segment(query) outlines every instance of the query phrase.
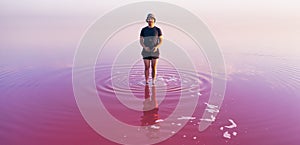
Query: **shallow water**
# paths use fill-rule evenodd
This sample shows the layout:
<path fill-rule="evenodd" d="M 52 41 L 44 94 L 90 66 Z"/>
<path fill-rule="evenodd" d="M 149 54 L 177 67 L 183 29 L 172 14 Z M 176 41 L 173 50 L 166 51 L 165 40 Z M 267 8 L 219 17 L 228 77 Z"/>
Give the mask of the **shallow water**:
<path fill-rule="evenodd" d="M 112 116 L 125 123 L 139 127 L 151 141 L 159 138 L 161 134 L 169 133 L 173 136 L 158 144 L 198 144 L 202 145 L 223 144 L 232 144 L 251 145 L 255 144 L 274 145 L 280 145 L 284 144 L 297 145 L 300 141 L 298 137 L 300 118 L 298 114 L 300 98 L 300 67 L 298 58 L 285 57 L 265 56 L 254 54 L 232 54 L 226 53 L 225 58 L 228 75 L 226 92 L 222 106 L 215 107 L 211 104 L 207 104 L 211 88 L 211 77 L 208 71 L 198 70 L 196 75 L 189 70 L 176 70 L 172 65 L 161 59 L 159 63 L 157 81 L 155 86 L 145 84 L 143 76 L 143 62 L 138 62 L 133 66 L 117 66 L 113 73 L 111 65 L 95 65 L 95 82 L 99 97 Z M 107 144 L 117 144 L 101 136 L 86 123 L 79 110 L 74 97 L 72 85 L 72 67 L 67 66 L 53 67 L 38 66 L 24 67 L 15 67 L 2 63 L 0 75 L 0 88 L 1 92 L 0 103 L 0 143 L 4 145 L 64 145 L 68 144 L 77 145 L 86 144 L 90 145 Z M 198 102 L 195 111 L 192 115 L 178 114 L 176 118 L 166 120 L 177 106 L 181 96 L 184 101 L 181 107 L 190 106 L 189 102 L 197 98 Z M 140 111 L 130 109 L 122 104 L 115 95 L 130 96 L 124 99 L 128 101 L 139 99 L 144 103 L 135 105 L 146 110 Z M 210 119 L 212 123 L 204 132 L 198 132 L 198 125 L 201 119 Z M 204 111 L 219 111 L 218 115 L 211 118 L 201 118 Z M 80 68 L 82 72 L 89 71 L 91 67 Z M 183 126 L 177 133 L 175 129 Z M 103 124 L 99 125 L 108 126 L 110 124 Z M 210 110 L 205 110 L 210 105 Z M 119 130 L 112 130 L 113 133 Z M 123 140 L 126 142 L 126 135 Z"/>

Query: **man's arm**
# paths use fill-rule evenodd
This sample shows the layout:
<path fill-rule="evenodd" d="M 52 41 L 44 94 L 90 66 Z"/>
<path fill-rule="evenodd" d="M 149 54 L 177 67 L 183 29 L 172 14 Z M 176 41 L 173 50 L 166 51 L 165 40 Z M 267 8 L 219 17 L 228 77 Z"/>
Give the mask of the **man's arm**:
<path fill-rule="evenodd" d="M 163 40 L 163 36 L 159 36 L 158 40 L 159 38 L 159 43 L 154 47 L 154 51 L 152 52 L 156 52 L 158 48 L 162 45 Z"/>
<path fill-rule="evenodd" d="M 146 51 L 150 51 L 150 48 L 146 46 L 145 47 L 144 40 L 144 39 L 141 35 L 140 37 L 140 44 Z"/>

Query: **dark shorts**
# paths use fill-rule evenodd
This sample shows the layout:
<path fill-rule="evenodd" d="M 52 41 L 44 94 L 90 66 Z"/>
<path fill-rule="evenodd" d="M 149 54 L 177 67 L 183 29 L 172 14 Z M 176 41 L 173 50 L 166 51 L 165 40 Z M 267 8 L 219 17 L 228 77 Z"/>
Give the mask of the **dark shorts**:
<path fill-rule="evenodd" d="M 143 57 L 143 59 L 151 60 L 154 59 L 158 59 L 160 57 L 156 56 L 146 56 L 148 57 Z"/>

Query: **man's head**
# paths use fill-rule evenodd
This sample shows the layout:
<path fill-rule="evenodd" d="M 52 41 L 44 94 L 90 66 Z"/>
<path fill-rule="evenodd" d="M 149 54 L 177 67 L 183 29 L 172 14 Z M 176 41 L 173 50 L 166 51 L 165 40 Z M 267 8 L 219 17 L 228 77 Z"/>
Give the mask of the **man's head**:
<path fill-rule="evenodd" d="M 155 18 L 154 14 L 150 13 L 147 15 L 146 21 L 147 23 L 151 22 L 155 23 L 156 22 L 156 18 Z"/>

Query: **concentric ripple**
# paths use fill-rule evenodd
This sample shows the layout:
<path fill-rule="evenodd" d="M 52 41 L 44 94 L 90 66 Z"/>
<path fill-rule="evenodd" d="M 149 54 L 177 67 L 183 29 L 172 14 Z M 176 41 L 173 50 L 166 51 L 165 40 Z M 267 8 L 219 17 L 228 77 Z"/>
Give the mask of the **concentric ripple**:
<path fill-rule="evenodd" d="M 112 66 L 107 65 L 103 66 L 97 66 L 95 69 L 95 82 L 99 96 L 108 111 L 117 119 L 130 124 L 139 125 L 139 120 L 127 116 L 135 116 L 139 119 L 144 104 L 143 103 L 147 97 L 147 87 L 150 86 L 150 94 L 153 94 L 152 81 L 147 84 L 145 83 L 144 72 L 144 66 L 142 60 L 130 66 L 131 65 L 114 66 L 114 70 L 112 70 Z M 176 107 L 178 105 L 179 97 L 182 97 L 187 102 L 195 97 L 200 97 L 204 94 L 208 94 L 210 91 L 211 82 L 209 74 L 199 72 L 195 74 L 192 70 L 176 69 L 173 66 L 162 59 L 159 63 L 157 71 L 157 76 L 155 85 L 155 95 L 157 100 L 157 104 L 162 113 L 160 114 L 161 118 L 165 118 L 169 116 Z M 133 109 L 123 104 L 119 99 L 120 96 L 127 101 L 133 104 L 135 100 L 139 100 L 141 103 L 134 104 L 141 109 Z M 150 70 L 150 81 L 151 79 L 151 68 Z M 182 103 L 185 105 L 189 105 L 189 103 Z M 125 113 L 120 113 L 120 110 Z"/>

